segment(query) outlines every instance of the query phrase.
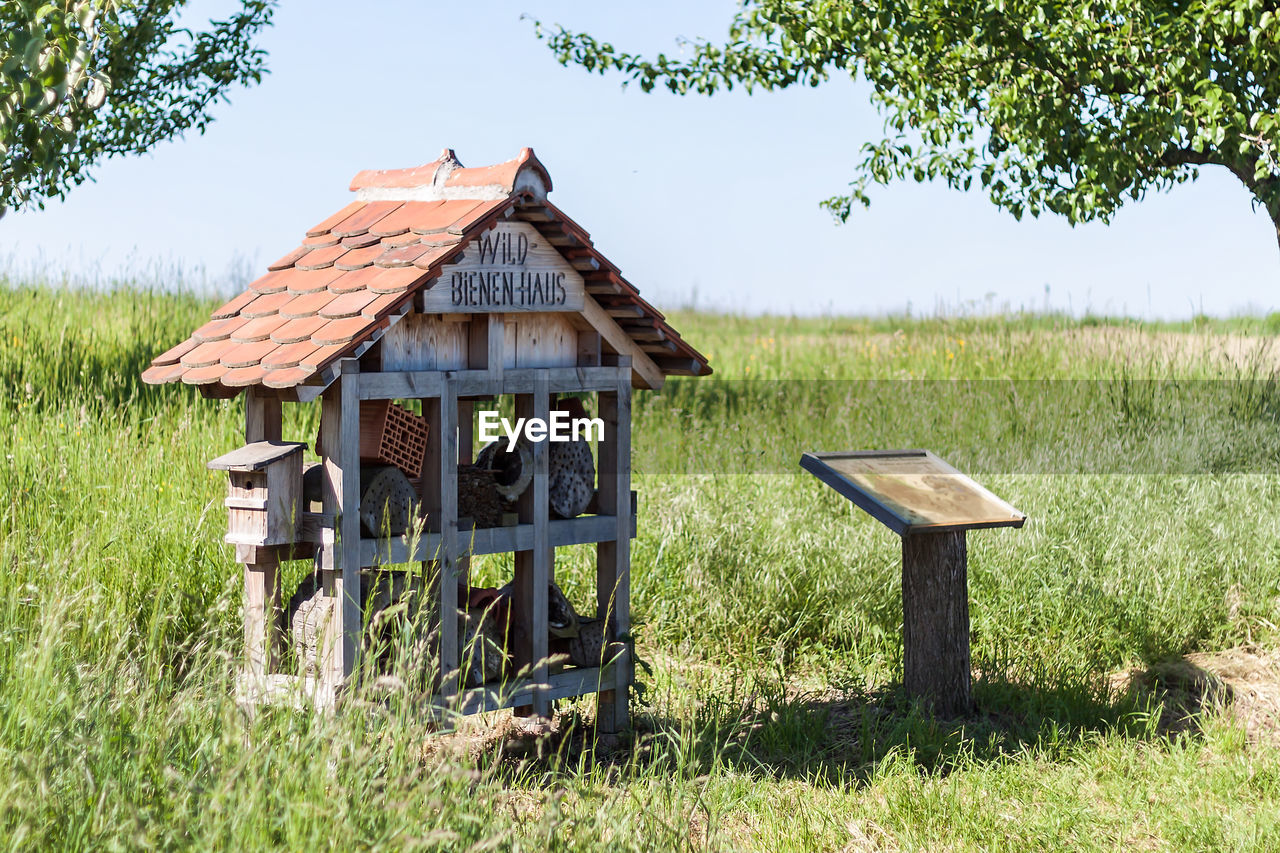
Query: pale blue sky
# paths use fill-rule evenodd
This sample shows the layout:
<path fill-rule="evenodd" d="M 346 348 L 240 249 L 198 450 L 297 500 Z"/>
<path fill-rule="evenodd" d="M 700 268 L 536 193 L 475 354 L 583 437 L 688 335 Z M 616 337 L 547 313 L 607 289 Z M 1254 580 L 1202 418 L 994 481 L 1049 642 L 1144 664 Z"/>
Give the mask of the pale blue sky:
<path fill-rule="evenodd" d="M 556 184 L 551 199 L 592 233 L 597 245 L 660 308 L 688 304 L 744 311 L 864 313 L 982 306 L 1045 307 L 1068 309 L 1168 318 L 1280 309 L 1280 253 L 1268 218 L 1251 209 L 1249 194 L 1223 170 L 1207 169 L 1199 182 L 1124 209 L 1112 224 L 1071 228 L 1061 219 L 1017 222 L 976 193 L 902 183 L 875 191 L 873 207 L 838 227 L 817 203 L 847 186 L 861 143 L 877 136 L 881 123 L 862 90 L 847 81 L 775 94 L 680 98 L 621 89 L 619 80 L 557 65 L 521 13 L 589 31 L 628 49 L 675 52 L 677 36 L 721 38 L 735 2 L 614 4 L 524 0 L 459 4 L 369 1 L 358 4 L 285 0 L 264 42 L 272 72 L 260 87 L 235 93 L 206 134 L 163 145 L 149 156 L 111 162 L 61 204 L 0 219 L 0 262 L 21 270 L 39 267 L 105 279 L 119 272 L 163 265 L 205 269 L 204 278 L 227 289 L 247 260 L 255 273 L 297 244 L 305 229 L 347 203 L 349 179 L 360 169 L 405 167 L 431 161 L 442 147 L 454 147 L 465 166 L 508 160 L 526 145 L 534 147 Z M 192 9 L 206 17 L 228 3 L 203 0 Z"/>

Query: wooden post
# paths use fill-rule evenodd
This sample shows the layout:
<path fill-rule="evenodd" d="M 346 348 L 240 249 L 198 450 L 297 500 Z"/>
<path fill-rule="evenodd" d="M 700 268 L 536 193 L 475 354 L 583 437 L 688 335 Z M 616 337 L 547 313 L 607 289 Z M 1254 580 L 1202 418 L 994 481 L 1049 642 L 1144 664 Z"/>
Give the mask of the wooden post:
<path fill-rule="evenodd" d="M 426 512 L 428 529 L 442 534 L 436 559 L 422 563 L 429 582 L 427 595 L 437 606 L 440 643 L 438 661 L 441 697 L 447 699 L 455 695 L 460 686 L 456 680 L 459 673 L 457 570 L 458 537 L 457 526 L 457 467 L 458 451 L 457 424 L 458 405 L 455 386 L 447 379 L 441 397 L 422 398 L 423 412 L 428 424 L 427 450 L 422 468 L 423 506 Z"/>
<path fill-rule="evenodd" d="M 516 552 L 514 582 L 517 661 L 521 666 L 532 666 L 530 676 L 535 684 L 545 684 L 548 674 L 547 660 L 549 649 L 548 610 L 548 590 L 554 553 L 550 544 L 548 483 L 549 475 L 549 457 L 547 441 L 532 443 L 534 474 L 532 484 L 520 498 L 518 504 L 520 524 L 533 524 L 533 550 Z M 516 395 L 516 417 L 549 419 L 549 378 L 545 370 L 537 373 L 533 395 Z M 550 716 L 550 702 L 542 689 L 534 689 L 531 705 L 515 709 L 518 715 Z"/>
<path fill-rule="evenodd" d="M 266 440 L 279 441 L 282 437 L 282 406 L 279 397 L 266 396 L 260 386 L 249 386 L 245 396 L 245 444 Z"/>
<path fill-rule="evenodd" d="M 943 717 L 955 717 L 971 711 L 971 667 L 967 586 L 967 559 L 965 530 L 950 532 L 909 534 L 902 538 L 903 566 L 902 590 L 904 625 L 904 685 L 907 693 L 931 706 L 934 713 Z"/>
<path fill-rule="evenodd" d="M 252 552 L 244 563 L 244 577 L 245 591 L 243 616 L 247 672 L 252 682 L 262 686 L 266 676 L 279 668 L 279 627 L 282 608 L 278 558 L 274 548 L 253 547 L 244 549 Z"/>
<path fill-rule="evenodd" d="M 604 422 L 604 440 L 598 444 L 598 506 L 601 514 L 616 516 L 615 540 L 597 544 L 597 615 L 606 620 L 605 649 L 629 632 L 629 584 L 631 516 L 630 483 L 631 370 L 629 356 L 618 356 L 619 378 L 616 391 L 599 393 L 598 398 L 598 415 Z M 615 732 L 628 727 L 628 687 L 632 680 L 630 655 L 614 663 L 615 678 L 614 689 L 600 691 L 597 703 L 597 730 L 603 733 Z"/>
<path fill-rule="evenodd" d="M 355 672 L 360 652 L 362 629 L 360 564 L 361 560 L 359 428 L 359 367 L 356 359 L 344 359 L 339 364 L 340 379 L 323 396 L 321 426 L 326 486 L 324 497 L 325 511 L 334 514 L 336 521 L 336 542 L 323 546 L 321 563 L 325 596 L 332 604 L 326 626 L 321 668 L 325 688 L 335 696 L 337 691 Z"/>
<path fill-rule="evenodd" d="M 254 682 L 261 684 L 266 676 L 278 668 L 280 660 L 279 623 L 282 608 L 278 556 L 273 548 L 237 548 L 237 558 L 244 566 L 244 597 L 243 614 L 247 673 Z M 250 386 L 245 395 L 245 444 L 266 440 L 282 440 L 282 407 L 279 397 L 265 395 L 259 386 Z"/>
<path fill-rule="evenodd" d="M 474 404 L 470 400 L 457 402 L 457 465 L 470 465 L 473 461 L 474 427 Z M 469 588 L 470 554 L 459 554 L 456 558 L 456 572 L 459 584 L 465 588 Z M 471 533 L 468 529 L 466 546 L 469 550 Z M 455 499 L 455 516 L 456 514 L 456 497 Z M 462 544 L 456 546 L 461 550 Z"/>

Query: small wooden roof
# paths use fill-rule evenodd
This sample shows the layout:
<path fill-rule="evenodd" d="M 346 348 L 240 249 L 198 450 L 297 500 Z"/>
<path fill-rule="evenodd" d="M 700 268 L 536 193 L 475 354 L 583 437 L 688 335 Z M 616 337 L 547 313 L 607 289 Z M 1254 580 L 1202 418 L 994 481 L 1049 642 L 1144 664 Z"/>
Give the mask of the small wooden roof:
<path fill-rule="evenodd" d="M 307 446 L 303 443 L 266 440 L 248 444 L 212 460 L 206 466 L 211 470 L 223 470 L 245 472 L 260 470 L 273 463 L 300 452 Z"/>
<path fill-rule="evenodd" d="M 589 234 L 546 200 L 552 180 L 531 149 L 525 148 L 516 159 L 488 167 L 464 168 L 450 149 L 430 164 L 409 169 L 359 172 L 350 185 L 357 199 L 309 229 L 298 247 L 278 260 L 244 292 L 213 312 L 212 318 L 181 343 L 155 358 L 141 378 L 152 385 L 178 381 L 202 387 L 209 396 L 228 396 L 251 384 L 281 389 L 302 385 L 327 385 L 335 375 L 325 367 L 360 350 L 376 340 L 412 306 L 415 295 L 436 286 L 443 268 L 458 261 L 468 244 L 503 221 L 525 221 L 535 228 L 583 277 L 594 320 L 606 343 L 618 351 L 624 345 L 652 363 L 645 377 L 637 370 L 637 384 L 652 387 L 665 375 L 704 375 L 712 373 L 706 358 L 691 347 L 592 244 Z"/>

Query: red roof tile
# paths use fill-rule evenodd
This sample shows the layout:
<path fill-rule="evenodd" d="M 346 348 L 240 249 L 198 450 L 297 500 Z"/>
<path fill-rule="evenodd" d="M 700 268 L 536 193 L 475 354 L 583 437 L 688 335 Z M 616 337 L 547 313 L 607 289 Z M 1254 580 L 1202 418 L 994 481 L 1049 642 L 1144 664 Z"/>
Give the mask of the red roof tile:
<path fill-rule="evenodd" d="M 376 299 L 378 295 L 368 290 L 364 289 L 339 296 L 319 311 L 321 317 L 336 319 L 355 316 L 361 313 L 362 309 Z"/>
<path fill-rule="evenodd" d="M 330 267 L 319 270 L 301 270 L 296 267 L 289 271 L 288 289 L 289 293 L 300 294 L 311 293 L 325 289 L 334 281 L 344 275 L 344 271 Z"/>
<path fill-rule="evenodd" d="M 348 250 L 339 243 L 331 246 L 313 249 L 305 256 L 298 260 L 295 264 L 296 268 L 303 270 L 316 270 L 332 266 L 335 260 L 345 254 Z"/>
<path fill-rule="evenodd" d="M 315 315 L 338 296 L 326 288 L 325 290 L 299 295 L 294 297 L 279 309 L 279 314 L 289 320 L 309 317 Z"/>
<path fill-rule="evenodd" d="M 312 335 L 313 342 L 323 347 L 333 345 L 349 343 L 361 337 L 370 325 L 370 320 L 358 315 L 337 319 L 332 319 L 322 328 Z"/>
<path fill-rule="evenodd" d="M 326 231 L 314 236 L 308 236 L 302 242 L 303 246 L 311 248 L 329 246 L 337 244 L 342 239 Z"/>
<path fill-rule="evenodd" d="M 230 370 L 219 380 L 222 384 L 232 387 L 241 387 L 261 383 L 266 376 L 268 372 L 262 365 L 257 363 Z"/>
<path fill-rule="evenodd" d="M 262 366 L 269 370 L 275 370 L 293 367 L 298 365 L 299 361 L 315 352 L 319 347 L 311 341 L 309 335 L 306 339 L 282 346 L 262 359 Z"/>
<path fill-rule="evenodd" d="M 355 213 L 365 205 L 365 202 L 359 201 L 355 201 L 350 203 L 341 210 L 327 218 L 317 225 L 313 227 L 306 232 L 308 237 L 311 237 L 323 234 L 329 231 L 336 225 Z"/>
<path fill-rule="evenodd" d="M 188 369 L 182 374 L 181 379 L 185 384 L 194 385 L 210 384 L 219 381 L 226 373 L 228 369 L 219 363 L 203 367 Z"/>
<path fill-rule="evenodd" d="M 406 294 L 398 292 L 379 295 L 361 310 L 362 315 L 369 318 L 379 318 L 389 313 L 406 299 Z"/>
<path fill-rule="evenodd" d="M 244 306 L 248 304 L 258 297 L 258 294 L 251 290 L 246 290 L 245 292 L 229 301 L 219 308 L 214 311 L 211 316 L 214 319 L 222 319 L 236 316 Z"/>
<path fill-rule="evenodd" d="M 363 248 L 378 243 L 381 239 L 380 235 L 375 235 L 369 232 L 359 235 L 342 239 L 341 244 L 348 249 L 354 249 Z"/>
<path fill-rule="evenodd" d="M 415 225 L 429 218 L 432 211 L 448 203 L 442 200 L 433 201 L 409 201 L 370 228 L 368 233 L 382 237 L 388 237 L 397 235 L 413 229 Z"/>
<path fill-rule="evenodd" d="M 181 357 L 180 362 L 184 367 L 191 368 L 205 367 L 219 363 L 223 354 L 237 348 L 236 344 L 228 339 L 213 341 L 200 344 Z"/>
<path fill-rule="evenodd" d="M 438 206 L 425 211 L 423 215 L 410 226 L 410 230 L 419 234 L 425 234 L 444 231 L 480 206 L 483 202 L 472 200 L 448 200 L 441 202 Z"/>
<path fill-rule="evenodd" d="M 173 347 L 152 360 L 152 365 L 157 366 L 169 365 L 178 363 L 181 357 L 198 346 L 202 341 L 194 336 Z"/>
<path fill-rule="evenodd" d="M 447 150 L 440 158 L 422 166 L 407 169 L 389 170 L 365 170 L 358 173 L 353 179 L 350 185 L 352 191 L 370 187 L 393 188 L 408 188 L 432 184 L 435 173 L 447 156 L 451 156 L 452 152 Z"/>
<path fill-rule="evenodd" d="M 377 294 L 403 292 L 418 283 L 427 280 L 428 276 L 424 275 L 424 271 L 416 266 L 384 270 L 367 286 L 370 291 Z"/>
<path fill-rule="evenodd" d="M 251 319 L 276 313 L 281 307 L 295 297 L 286 291 L 281 291 L 274 293 L 261 295 L 241 309 L 240 315 Z"/>
<path fill-rule="evenodd" d="M 349 237 L 365 233 L 370 227 L 401 206 L 403 202 L 397 201 L 374 201 L 367 204 L 360 210 L 331 228 L 332 233 L 340 237 Z"/>
<path fill-rule="evenodd" d="M 231 341 L 238 343 L 251 343 L 268 339 L 273 332 L 287 322 L 289 319 L 279 314 L 272 314 L 250 320 L 231 334 Z"/>
<path fill-rule="evenodd" d="M 266 374 L 263 383 L 266 387 L 282 389 L 293 387 L 304 381 L 316 372 L 315 369 L 309 369 L 297 367 L 280 370 L 273 370 Z"/>
<path fill-rule="evenodd" d="M 447 150 L 434 162 L 407 170 L 360 172 L 351 184 L 362 196 L 309 230 L 301 245 L 269 266 L 267 273 L 217 310 L 190 338 L 155 358 L 142 380 L 155 384 L 179 380 L 191 385 L 216 384 L 223 389 L 205 393 L 226 397 L 227 390 L 254 384 L 283 389 L 305 382 L 336 359 L 357 352 L 356 348 L 388 327 L 391 314 L 408 306 L 416 290 L 436 281 L 442 267 L 456 260 L 469 242 L 507 215 L 526 220 L 545 235 L 577 263 L 586 258 L 594 269 L 584 274 L 590 295 L 629 312 L 618 319 L 644 351 L 652 352 L 663 372 L 707 373 L 706 360 L 689 346 L 594 247 L 587 232 L 544 199 L 551 179 L 528 148 L 513 160 L 493 166 L 467 169 Z"/>
<path fill-rule="evenodd" d="M 365 289 L 371 283 L 376 280 L 381 273 L 376 267 L 368 266 L 357 270 L 345 271 L 329 285 L 330 292 L 337 294 L 348 293 Z"/>
<path fill-rule="evenodd" d="M 266 356 L 278 349 L 280 345 L 269 339 L 264 339 L 256 342 L 241 344 L 223 355 L 220 362 L 227 368 L 242 368 L 257 364 Z"/>
<path fill-rule="evenodd" d="M 414 235 L 415 239 L 413 243 L 396 248 L 390 248 L 375 260 L 376 266 L 380 268 L 393 268 L 410 266 L 417 259 L 432 249 L 424 244 Z"/>
<path fill-rule="evenodd" d="M 150 367 L 142 373 L 142 378 L 145 383 L 155 385 L 164 384 L 179 379 L 187 369 L 183 365 L 176 363 L 156 365 Z"/>
<path fill-rule="evenodd" d="M 313 248 L 304 244 L 299 246 L 291 252 L 269 265 L 267 270 L 272 271 L 284 269 L 292 266 L 296 261 L 309 252 Z"/>
<path fill-rule="evenodd" d="M 286 289 L 288 278 L 288 268 L 273 271 L 251 283 L 248 287 L 256 293 L 261 294 L 277 293 Z"/>
<path fill-rule="evenodd" d="M 222 340 L 230 337 L 231 333 L 248 321 L 246 317 L 236 316 L 217 320 L 212 320 L 202 326 L 192 333 L 190 340 L 195 343 Z M 165 363 L 160 360 L 166 356 L 160 356 L 152 363 Z"/>
<path fill-rule="evenodd" d="M 320 346 L 311 353 L 301 358 L 298 367 L 304 369 L 317 370 L 340 356 L 347 351 L 350 342 Z"/>
<path fill-rule="evenodd" d="M 380 255 L 386 250 L 379 243 L 363 248 L 349 250 L 334 263 L 337 268 L 345 270 L 356 270 L 370 265 Z"/>
<path fill-rule="evenodd" d="M 311 315 L 290 320 L 283 326 L 272 333 L 271 339 L 281 344 L 289 344 L 301 342 L 310 342 L 311 335 L 326 325 L 328 321 L 317 315 Z"/>

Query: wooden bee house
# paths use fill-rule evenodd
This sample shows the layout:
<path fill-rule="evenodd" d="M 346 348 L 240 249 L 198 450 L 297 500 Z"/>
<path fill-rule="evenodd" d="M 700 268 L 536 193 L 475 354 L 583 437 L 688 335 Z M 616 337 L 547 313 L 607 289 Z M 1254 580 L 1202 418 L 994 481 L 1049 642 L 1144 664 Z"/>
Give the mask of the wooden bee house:
<path fill-rule="evenodd" d="M 228 532 L 224 540 L 231 544 L 247 546 L 269 546 L 290 544 L 297 540 L 297 523 L 302 497 L 302 451 L 306 445 L 292 442 L 263 441 L 250 444 L 210 461 L 207 466 L 212 470 L 228 471 L 228 495 L 224 502 L 229 514 Z"/>
<path fill-rule="evenodd" d="M 708 375 L 710 367 L 597 249 L 585 230 L 547 200 L 551 178 L 529 148 L 511 162 L 464 169 L 451 150 L 422 167 L 359 173 L 351 184 L 356 200 L 306 231 L 300 243 L 183 342 L 156 358 L 142 379 L 153 384 L 181 381 L 216 399 L 245 395 L 245 447 L 214 461 L 231 476 L 228 537 L 245 574 L 246 693 L 257 699 L 300 687 L 321 706 L 336 701 L 362 670 L 362 587 L 375 571 L 420 564 L 436 613 L 449 614 L 467 606 L 469 559 L 480 554 L 514 553 L 508 605 L 514 666 L 499 679 L 472 685 L 463 676 L 458 620 L 440 618 L 435 704 L 466 713 L 506 706 L 545 716 L 556 699 L 598 693 L 597 728 L 609 732 L 625 725 L 633 665 L 626 648 L 630 632 L 630 540 L 636 533 L 636 503 L 630 479 L 632 390 L 660 388 L 668 375 Z M 518 417 L 548 419 L 560 394 L 585 399 L 602 422 L 603 434 L 594 444 L 594 481 L 584 514 L 557 518 L 548 495 L 565 480 L 545 440 L 525 449 L 533 469 L 510 526 L 476 528 L 458 512 L 460 469 L 474 486 L 476 406 L 495 408 L 506 397 Z M 422 410 L 426 449 L 417 471 L 418 445 L 379 458 L 396 463 L 418 488 L 426 524 L 420 535 L 368 536 L 361 530 L 361 461 L 371 445 L 374 420 L 384 431 L 393 412 L 377 400 Z M 549 666 L 549 585 L 555 576 L 556 548 L 585 544 L 596 547 L 596 591 L 584 616 L 595 632 L 576 646 L 601 650 L 598 659 L 556 669 Z M 312 556 L 323 582 L 324 624 L 315 672 L 279 672 L 280 559 Z M 302 453 L 282 445 L 282 404 L 320 402 L 321 512 L 297 512 L 292 528 L 270 511 L 295 499 Z"/>

